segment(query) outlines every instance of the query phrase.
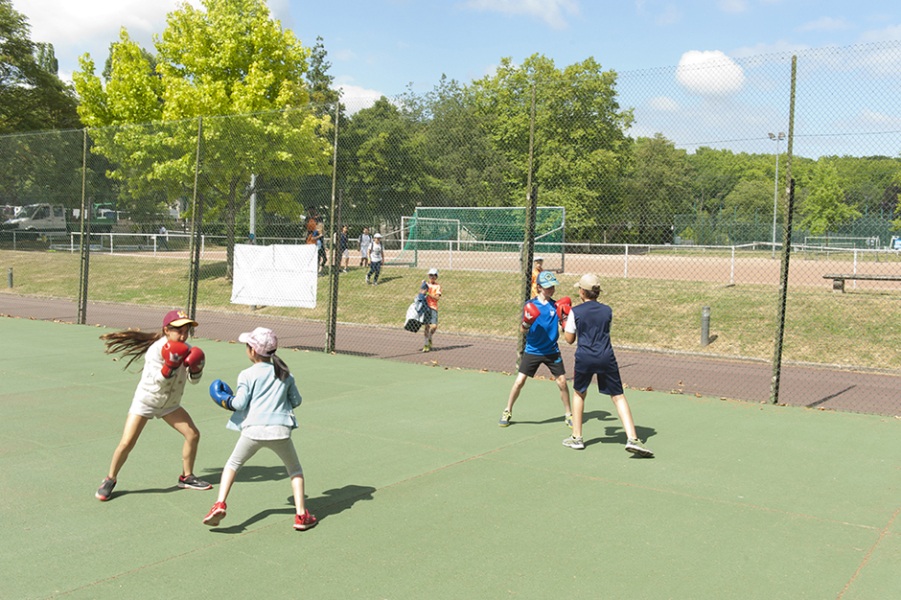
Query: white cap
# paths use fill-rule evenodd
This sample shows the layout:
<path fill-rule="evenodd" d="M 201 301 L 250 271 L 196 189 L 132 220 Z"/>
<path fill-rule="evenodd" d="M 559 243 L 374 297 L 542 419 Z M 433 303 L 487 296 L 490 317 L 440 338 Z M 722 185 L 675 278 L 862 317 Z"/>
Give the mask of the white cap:
<path fill-rule="evenodd" d="M 544 260 L 544 258 L 540 256 L 535 256 L 533 260 L 535 261 L 533 262 L 543 262 Z"/>
<path fill-rule="evenodd" d="M 438 271 L 437 268 L 432 268 L 428 271 L 427 275 L 438 275 Z"/>
<path fill-rule="evenodd" d="M 277 350 L 278 344 L 277 338 L 272 330 L 258 326 L 254 331 L 240 334 L 237 341 L 248 344 L 260 357 L 269 357 Z"/>
<path fill-rule="evenodd" d="M 379 233 L 375 233 L 374 236 L 374 238 L 382 238 L 382 235 Z"/>

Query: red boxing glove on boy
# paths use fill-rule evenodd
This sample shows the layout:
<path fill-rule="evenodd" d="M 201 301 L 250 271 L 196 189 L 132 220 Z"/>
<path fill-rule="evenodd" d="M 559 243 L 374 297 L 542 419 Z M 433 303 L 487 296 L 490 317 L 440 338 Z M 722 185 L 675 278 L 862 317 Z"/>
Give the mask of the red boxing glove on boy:
<path fill-rule="evenodd" d="M 562 327 L 564 326 L 572 308 L 572 302 L 570 297 L 564 297 L 556 301 L 556 308 L 559 321 Z"/>
<path fill-rule="evenodd" d="M 522 327 L 530 327 L 540 315 L 540 309 L 533 303 L 530 302 L 525 305 L 523 314 Z"/>

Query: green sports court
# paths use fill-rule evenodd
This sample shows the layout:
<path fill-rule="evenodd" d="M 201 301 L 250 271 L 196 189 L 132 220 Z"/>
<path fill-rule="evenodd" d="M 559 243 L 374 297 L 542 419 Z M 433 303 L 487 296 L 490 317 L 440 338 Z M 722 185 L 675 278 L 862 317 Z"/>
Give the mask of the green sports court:
<path fill-rule="evenodd" d="M 277 456 L 263 450 L 240 472 L 228 501 L 228 517 L 215 529 L 200 522 L 216 498 L 215 491 L 178 490 L 182 437 L 160 420 L 149 423 L 121 473 L 111 501 L 99 503 L 93 495 L 107 469 L 138 379 L 139 361 L 128 371 L 104 352 L 98 336 L 108 329 L 7 317 L 0 320 L 0 465 L 2 516 L 0 599 L 278 598 L 461 599 L 562 598 L 711 599 L 715 598 L 874 599 L 894 597 L 901 586 L 899 419 L 648 391 L 626 391 L 641 435 L 656 453 L 655 459 L 636 459 L 623 450 L 625 438 L 610 400 L 590 390 L 586 407 L 585 451 L 573 451 L 560 444 L 568 434 L 554 382 L 530 380 L 517 403 L 511 427 L 496 426 L 513 379 L 504 374 L 281 349 L 304 397 L 294 438 L 307 480 L 307 505 L 321 522 L 308 532 L 294 531 L 289 481 Z M 215 485 L 238 436 L 224 427 L 229 415 L 210 400 L 206 389 L 215 377 L 232 382 L 249 363 L 241 345 L 197 338 L 208 359 L 202 383 L 187 387 L 183 404 L 202 431 L 196 473 Z"/>

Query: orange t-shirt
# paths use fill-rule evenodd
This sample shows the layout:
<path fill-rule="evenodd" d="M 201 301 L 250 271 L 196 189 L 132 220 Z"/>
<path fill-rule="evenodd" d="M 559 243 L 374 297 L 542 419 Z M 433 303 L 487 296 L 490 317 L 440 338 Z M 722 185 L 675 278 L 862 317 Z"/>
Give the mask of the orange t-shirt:
<path fill-rule="evenodd" d="M 307 244 L 311 244 L 315 243 L 313 233 L 316 230 L 317 226 L 316 218 L 310 217 L 306 224 L 307 233 L 306 242 Z"/>
<path fill-rule="evenodd" d="M 533 269 L 531 279 L 531 297 L 533 298 L 537 296 L 538 294 L 537 284 L 537 280 L 538 276 L 543 269 L 539 270 L 537 269 Z"/>
<path fill-rule="evenodd" d="M 428 289 L 426 298 L 427 304 L 430 309 L 437 310 L 438 300 L 441 293 L 441 285 L 436 283 L 434 284 L 428 282 L 424 282 L 424 284 Z"/>

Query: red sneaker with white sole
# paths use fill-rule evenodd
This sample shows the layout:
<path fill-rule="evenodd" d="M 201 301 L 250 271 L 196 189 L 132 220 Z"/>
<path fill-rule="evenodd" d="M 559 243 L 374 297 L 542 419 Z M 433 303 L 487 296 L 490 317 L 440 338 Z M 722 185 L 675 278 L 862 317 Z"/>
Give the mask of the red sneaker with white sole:
<path fill-rule="evenodd" d="M 295 520 L 294 528 L 297 530 L 305 530 L 309 529 L 313 527 L 317 524 L 317 520 L 314 516 L 309 513 L 309 510 L 305 510 L 304 514 L 300 515 L 296 515 Z"/>
<path fill-rule="evenodd" d="M 211 509 L 207 516 L 203 520 L 203 524 L 214 527 L 219 525 L 221 521 L 226 515 L 226 504 L 223 502 L 216 502 Z"/>

